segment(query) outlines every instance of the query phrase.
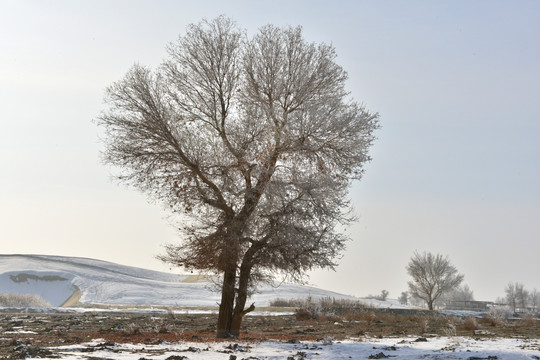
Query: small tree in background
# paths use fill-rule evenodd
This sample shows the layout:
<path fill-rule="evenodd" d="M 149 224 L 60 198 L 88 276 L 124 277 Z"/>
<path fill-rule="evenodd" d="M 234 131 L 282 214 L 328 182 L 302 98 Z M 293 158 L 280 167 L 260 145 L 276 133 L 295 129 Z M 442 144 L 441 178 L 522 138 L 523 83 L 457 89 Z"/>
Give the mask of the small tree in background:
<path fill-rule="evenodd" d="M 388 297 L 389 293 L 387 290 L 382 290 L 380 294 L 378 295 L 374 295 L 370 294 L 366 297 L 368 298 L 377 300 L 382 301 L 386 301 Z"/>
<path fill-rule="evenodd" d="M 505 300 L 507 304 L 507 305 L 511 307 L 513 312 L 515 313 L 517 308 L 518 298 L 516 288 L 516 284 L 512 282 L 509 282 L 506 287 L 505 290 Z"/>
<path fill-rule="evenodd" d="M 413 280 L 408 283 L 411 296 L 419 298 L 425 301 L 430 311 L 433 310 L 434 302 L 442 296 L 460 285 L 464 278 L 450 262 L 447 256 L 445 257 L 439 254 L 434 255 L 430 253 L 421 253 L 415 252 L 406 268 L 408 273 Z"/>
<path fill-rule="evenodd" d="M 539 299 L 538 291 L 536 289 L 531 293 L 526 289 L 523 283 L 515 282 L 509 282 L 505 289 L 505 300 L 507 304 L 512 308 L 513 312 L 526 312 L 530 305 L 533 309 L 537 306 Z"/>
<path fill-rule="evenodd" d="M 408 292 L 404 291 L 406 292 L 401 292 L 400 297 L 398 299 L 399 303 L 405 305 L 409 304 L 408 303 L 409 296 Z"/>
<path fill-rule="evenodd" d="M 516 304 L 519 308 L 521 312 L 526 312 L 529 302 L 529 292 L 527 291 L 522 283 L 517 283 L 515 284 L 516 294 Z"/>
<path fill-rule="evenodd" d="M 470 301 L 474 301 L 474 294 L 468 285 L 465 284 L 454 289 L 441 296 L 438 302 L 442 305 L 447 306 L 460 302 Z"/>
<path fill-rule="evenodd" d="M 530 305 L 533 311 L 536 312 L 538 311 L 538 307 L 540 306 L 540 293 L 536 288 L 530 292 Z"/>
<path fill-rule="evenodd" d="M 426 305 L 426 301 L 418 297 L 409 295 L 408 302 L 408 304 L 417 307 L 425 307 Z"/>

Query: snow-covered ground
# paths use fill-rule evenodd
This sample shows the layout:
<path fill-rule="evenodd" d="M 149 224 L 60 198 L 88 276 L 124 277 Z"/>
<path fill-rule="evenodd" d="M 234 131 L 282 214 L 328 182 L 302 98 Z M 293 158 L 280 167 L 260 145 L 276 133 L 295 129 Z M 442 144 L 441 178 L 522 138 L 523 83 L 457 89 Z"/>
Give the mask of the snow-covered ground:
<path fill-rule="evenodd" d="M 60 352 L 62 359 L 111 358 L 118 359 L 184 359 L 188 360 L 207 359 L 291 359 L 295 360 L 306 359 L 368 359 L 395 358 L 404 360 L 411 359 L 466 359 L 470 360 L 487 359 L 540 359 L 540 340 L 521 338 L 501 338 L 479 339 L 463 337 L 437 337 L 418 340 L 418 338 L 370 338 L 364 337 L 340 342 L 331 341 L 286 343 L 272 340 L 257 343 L 237 342 L 217 342 L 201 343 L 194 342 L 147 344 L 115 344 L 96 339 L 83 344 L 54 348 L 54 353 Z M 31 255 L 0 255 L 0 293 L 23 293 L 39 295 L 58 307 L 75 294 L 80 294 L 79 302 L 85 306 L 57 309 L 53 311 L 94 311 L 91 305 L 123 306 L 136 305 L 139 312 L 159 305 L 173 306 L 180 311 L 199 312 L 188 307 L 217 306 L 218 294 L 210 290 L 211 284 L 207 279 L 189 275 L 178 275 L 119 265 L 92 259 Z M 288 284 L 282 284 L 275 288 L 266 285 L 252 300 L 259 306 L 267 306 L 273 298 L 303 298 L 310 296 L 315 299 L 321 297 L 359 299 L 311 287 Z M 401 307 L 397 302 L 360 299 L 374 307 Z M 164 309 L 154 309 L 150 311 L 167 311 Z"/>
<path fill-rule="evenodd" d="M 471 360 L 488 359 L 510 360 L 525 359 L 540 359 L 540 344 L 538 340 L 516 339 L 489 339 L 479 340 L 461 337 L 437 337 L 418 342 L 416 338 L 394 338 L 353 340 L 340 342 L 325 341 L 321 342 L 307 342 L 287 343 L 275 341 L 267 341 L 259 343 L 185 343 L 173 344 L 165 343 L 153 345 L 131 344 L 126 345 L 107 343 L 98 339 L 86 344 L 54 348 L 61 351 L 63 360 L 87 359 L 90 351 L 93 358 L 136 359 L 184 359 L 188 360 L 258 359 L 295 359 L 335 360 L 348 359 L 369 359 L 396 358 L 400 360 L 425 359 L 467 359 Z"/>
<path fill-rule="evenodd" d="M 155 306 L 198 307 L 206 306 L 215 307 L 219 300 L 219 294 L 211 290 L 213 284 L 205 277 L 167 273 L 120 265 L 95 259 L 38 255 L 0 255 L 0 293 L 18 293 L 38 295 L 57 307 L 67 303 L 75 304 L 74 298 L 82 304 Z M 325 297 L 357 299 L 353 297 L 307 286 L 284 283 L 276 287 L 262 286 L 251 300 L 258 306 L 268 306 L 271 300 L 278 298 L 290 299 L 311 297 L 315 299 Z M 387 306 L 397 306 L 399 305 L 387 302 Z"/>

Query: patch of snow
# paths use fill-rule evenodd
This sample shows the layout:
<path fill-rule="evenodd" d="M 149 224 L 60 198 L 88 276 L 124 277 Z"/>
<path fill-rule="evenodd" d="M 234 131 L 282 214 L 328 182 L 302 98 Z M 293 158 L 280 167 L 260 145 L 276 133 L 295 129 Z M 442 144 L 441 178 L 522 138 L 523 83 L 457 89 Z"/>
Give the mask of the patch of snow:
<path fill-rule="evenodd" d="M 485 312 L 472 311 L 462 310 L 440 310 L 440 312 L 447 315 L 451 315 L 461 317 L 470 317 L 468 316 L 475 317 L 481 317 L 487 313 Z"/>
<path fill-rule="evenodd" d="M 471 359 L 503 359 L 507 360 L 538 359 L 540 345 L 538 340 L 514 339 L 491 339 L 479 340 L 463 337 L 438 337 L 425 342 L 416 342 L 414 338 L 402 338 L 366 339 L 362 341 L 351 340 L 340 342 L 305 342 L 287 343 L 276 341 L 267 341 L 259 343 L 231 343 L 223 342 L 193 343 L 189 342 L 172 344 L 164 343 L 158 345 L 128 344 L 112 344 L 100 339 L 84 344 L 53 348 L 62 352 L 62 359 L 72 360 L 85 358 L 88 348 L 92 348 L 92 358 L 138 359 L 148 357 L 155 359 L 166 359 L 171 356 L 185 356 L 191 360 L 205 360 L 223 359 L 233 355 L 237 358 L 276 359 L 316 359 L 324 360 L 397 358 L 401 360 L 432 359 L 444 360 Z"/>
<path fill-rule="evenodd" d="M 12 331 L 4 331 L 3 334 L 37 334 L 37 333 L 33 331 L 18 330 L 14 330 Z"/>
<path fill-rule="evenodd" d="M 361 298 L 360 301 L 362 302 L 367 306 L 375 308 L 381 308 L 404 309 L 408 309 L 412 308 L 410 306 L 401 304 L 398 300 L 392 299 L 388 299 L 384 301 L 376 299 L 370 298 Z"/>

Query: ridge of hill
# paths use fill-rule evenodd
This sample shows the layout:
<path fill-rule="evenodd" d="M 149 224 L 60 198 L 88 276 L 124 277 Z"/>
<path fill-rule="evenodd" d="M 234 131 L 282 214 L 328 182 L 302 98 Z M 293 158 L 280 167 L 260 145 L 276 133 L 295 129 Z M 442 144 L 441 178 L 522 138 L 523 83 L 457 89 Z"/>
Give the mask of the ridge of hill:
<path fill-rule="evenodd" d="M 213 283 L 209 278 L 199 275 L 180 275 L 121 265 L 105 261 L 87 258 L 44 255 L 14 255 L 0 255 L 0 293 L 14 293 L 38 295 L 56 307 L 79 305 L 127 305 L 150 306 L 184 306 L 188 307 L 203 306 L 216 307 L 219 301 L 219 293 L 211 290 Z M 325 297 L 358 300 L 357 298 L 313 287 L 284 283 L 277 287 L 267 285 L 261 286 L 259 290 L 250 300 L 258 306 L 269 306 L 271 300 L 278 298 L 287 299 L 305 298 L 309 296 L 315 299 Z"/>

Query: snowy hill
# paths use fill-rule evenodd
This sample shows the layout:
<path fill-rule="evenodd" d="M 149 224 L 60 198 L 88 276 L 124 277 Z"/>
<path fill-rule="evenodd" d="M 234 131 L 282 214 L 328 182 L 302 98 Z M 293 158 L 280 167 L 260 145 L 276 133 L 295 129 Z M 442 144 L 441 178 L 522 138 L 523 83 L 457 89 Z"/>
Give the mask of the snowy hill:
<path fill-rule="evenodd" d="M 78 304 L 123 305 L 214 306 L 219 302 L 219 294 L 210 290 L 212 284 L 207 278 L 190 275 L 177 275 L 121 265 L 93 259 L 42 255 L 0 255 L 0 293 L 15 293 L 39 295 L 55 306 L 70 306 Z M 277 298 L 304 298 L 308 296 L 314 298 L 327 297 L 357 299 L 353 297 L 311 287 L 292 284 L 281 284 L 278 288 L 265 286 L 250 300 L 258 306 L 268 306 L 270 301 Z"/>

